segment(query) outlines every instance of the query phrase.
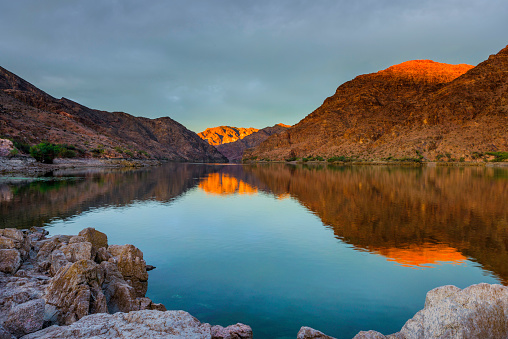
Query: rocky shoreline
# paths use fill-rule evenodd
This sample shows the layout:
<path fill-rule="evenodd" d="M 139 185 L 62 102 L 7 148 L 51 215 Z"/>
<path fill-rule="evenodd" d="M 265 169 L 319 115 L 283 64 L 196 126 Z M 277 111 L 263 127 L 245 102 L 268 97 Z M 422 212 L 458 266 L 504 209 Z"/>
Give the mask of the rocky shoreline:
<path fill-rule="evenodd" d="M 30 230 L 0 229 L 0 339 L 71 338 L 183 338 L 244 339 L 253 338 L 252 328 L 240 323 L 226 327 L 202 323 L 185 311 L 168 311 L 165 306 L 145 297 L 148 282 L 147 265 L 140 250 L 132 245 L 108 245 L 107 235 L 92 228 L 86 228 L 77 235 L 57 235 L 47 238 L 48 231 L 34 227 Z M 477 284 L 461 290 L 454 286 L 439 287 L 428 292 L 424 308 L 405 324 L 401 331 L 387 336 L 375 331 L 361 331 L 354 339 L 408 338 L 508 338 L 508 287 L 499 285 Z M 297 334 L 297 339 L 334 339 L 319 331 L 303 326 Z"/>
<path fill-rule="evenodd" d="M 26 175 L 30 176 L 39 175 L 62 169 L 83 168 L 108 168 L 131 167 L 141 167 L 158 166 L 164 163 L 160 160 L 146 159 L 104 159 L 82 158 L 67 159 L 59 158 L 55 159 L 53 164 L 43 164 L 28 156 L 19 156 L 10 158 L 0 156 L 0 174 L 19 175 Z"/>

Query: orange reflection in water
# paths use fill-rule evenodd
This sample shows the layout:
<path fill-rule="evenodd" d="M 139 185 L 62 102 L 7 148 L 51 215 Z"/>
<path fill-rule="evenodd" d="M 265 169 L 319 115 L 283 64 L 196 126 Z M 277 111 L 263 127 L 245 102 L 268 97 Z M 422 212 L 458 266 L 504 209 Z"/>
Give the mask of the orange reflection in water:
<path fill-rule="evenodd" d="M 430 265 L 437 265 L 444 263 L 457 265 L 464 262 L 468 259 L 454 248 L 446 246 L 447 245 L 426 243 L 422 245 L 412 245 L 407 248 L 368 248 L 372 252 L 386 257 L 388 261 L 395 262 L 404 267 L 415 268 L 413 269 L 434 267 Z"/>
<path fill-rule="evenodd" d="M 201 189 L 208 194 L 219 195 L 242 194 L 254 194 L 258 192 L 258 189 L 248 184 L 243 181 L 224 173 L 212 173 L 207 176 L 204 180 L 200 182 L 199 187 Z"/>

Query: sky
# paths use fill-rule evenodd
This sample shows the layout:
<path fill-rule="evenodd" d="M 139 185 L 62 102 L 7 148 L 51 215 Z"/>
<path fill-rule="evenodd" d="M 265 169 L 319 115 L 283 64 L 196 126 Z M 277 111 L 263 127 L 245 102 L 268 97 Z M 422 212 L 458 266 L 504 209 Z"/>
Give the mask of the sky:
<path fill-rule="evenodd" d="M 315 109 L 343 83 L 361 74 L 372 73 L 407 60 L 426 59 L 454 64 L 463 63 L 476 65 L 508 45 L 508 0 L 355 0 L 152 0 L 148 1 L 120 0 L 18 0 L 14 1 L 0 0 L 0 65 L 57 98 L 65 97 L 92 108 L 110 111 L 123 111 L 133 115 L 153 118 L 168 116 L 196 132 L 220 125 L 261 128 L 279 123 L 295 124 Z"/>

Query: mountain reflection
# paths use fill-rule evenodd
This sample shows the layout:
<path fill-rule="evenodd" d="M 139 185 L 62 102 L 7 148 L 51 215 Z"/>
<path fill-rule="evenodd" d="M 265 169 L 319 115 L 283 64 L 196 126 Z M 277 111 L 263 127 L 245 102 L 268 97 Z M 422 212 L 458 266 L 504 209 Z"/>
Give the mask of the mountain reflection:
<path fill-rule="evenodd" d="M 197 185 L 200 178 L 204 177 L 209 173 L 217 170 L 216 166 L 197 166 L 189 164 L 170 164 L 160 167 L 115 170 L 107 169 L 93 169 L 85 172 L 79 171 L 75 172 L 65 171 L 56 172 L 54 177 L 41 178 L 30 183 L 0 184 L 0 228 L 12 227 L 23 228 L 29 228 L 33 226 L 43 226 L 52 220 L 71 217 L 97 207 L 122 207 L 137 201 L 152 200 L 166 203 L 171 201 Z"/>
<path fill-rule="evenodd" d="M 252 174 L 275 195 L 289 194 L 321 219 L 324 224 L 332 228 L 336 237 L 361 250 L 382 255 L 404 266 L 422 267 L 442 262 L 460 263 L 467 258 L 477 261 L 486 269 L 495 272 L 504 282 L 508 281 L 508 169 L 475 167 L 455 168 L 428 167 L 422 168 L 385 167 L 366 166 L 362 167 L 310 166 L 267 166 L 244 166 L 245 172 Z"/>
<path fill-rule="evenodd" d="M 508 168 L 463 167 L 459 168 L 437 167 L 414 168 L 363 166 L 295 166 L 282 164 L 233 166 L 219 165 L 167 164 L 161 167 L 130 170 L 91 171 L 83 173 L 61 172 L 51 179 L 24 184 L 0 184 L 0 228 L 11 227 L 26 228 L 46 225 L 54 219 L 71 217 L 93 208 L 110 206 L 121 207 L 137 201 L 152 200 L 167 203 L 195 187 L 211 195 L 220 195 L 268 193 L 279 199 L 291 197 L 320 218 L 324 225 L 331 228 L 337 238 L 351 245 L 358 250 L 380 255 L 399 265 L 416 268 L 430 267 L 443 263 L 462 264 L 468 259 L 476 261 L 508 283 Z"/>
<path fill-rule="evenodd" d="M 204 179 L 199 183 L 199 188 L 205 192 L 209 194 L 219 195 L 242 194 L 254 194 L 258 192 L 258 189 L 248 184 L 242 180 L 236 178 L 224 173 L 211 173 Z"/>

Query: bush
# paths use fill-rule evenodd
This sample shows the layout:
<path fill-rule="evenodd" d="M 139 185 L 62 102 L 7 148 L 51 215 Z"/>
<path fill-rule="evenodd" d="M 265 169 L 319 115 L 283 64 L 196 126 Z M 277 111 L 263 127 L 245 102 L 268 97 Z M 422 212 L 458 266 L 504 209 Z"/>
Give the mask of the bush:
<path fill-rule="evenodd" d="M 501 162 L 507 160 L 508 160 L 508 152 L 486 152 L 486 154 L 491 155 L 496 157 L 491 161 L 494 162 Z"/>
<path fill-rule="evenodd" d="M 41 143 L 30 147 L 29 152 L 32 157 L 36 159 L 36 161 L 49 164 L 53 163 L 54 158 L 58 156 L 62 148 L 58 145 L 45 142 Z"/>

